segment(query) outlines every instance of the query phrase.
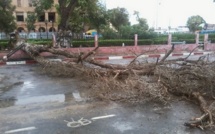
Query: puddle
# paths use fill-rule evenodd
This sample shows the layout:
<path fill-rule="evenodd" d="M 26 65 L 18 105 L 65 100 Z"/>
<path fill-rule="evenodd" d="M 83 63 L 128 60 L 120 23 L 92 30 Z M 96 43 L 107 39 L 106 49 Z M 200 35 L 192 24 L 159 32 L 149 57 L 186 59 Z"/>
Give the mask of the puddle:
<path fill-rule="evenodd" d="M 26 81 L 23 83 L 23 87 L 20 89 L 21 93 L 22 93 L 30 89 L 34 89 L 35 87 L 35 85 L 30 81 Z"/>
<path fill-rule="evenodd" d="M 15 105 L 23 105 L 35 103 L 50 102 L 64 102 L 65 98 L 64 95 L 50 95 L 46 96 L 36 96 L 22 99 L 18 99 L 15 103 Z"/>
<path fill-rule="evenodd" d="M 36 96 L 25 98 L 20 98 L 14 99 L 16 98 L 11 99 L 9 98 L 1 99 L 0 97 L 0 108 L 8 107 L 16 105 L 24 105 L 37 103 L 54 102 L 80 102 L 85 100 L 81 97 L 81 96 L 79 92 L 75 92 L 73 93 L 65 94 L 49 95 L 40 96 Z"/>

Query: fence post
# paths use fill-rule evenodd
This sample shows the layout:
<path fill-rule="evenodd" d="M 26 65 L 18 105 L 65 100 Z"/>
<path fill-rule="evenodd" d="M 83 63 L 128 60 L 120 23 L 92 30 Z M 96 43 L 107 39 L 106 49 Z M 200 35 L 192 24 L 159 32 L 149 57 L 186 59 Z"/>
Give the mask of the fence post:
<path fill-rule="evenodd" d="M 98 35 L 95 35 L 94 38 L 94 46 L 97 47 L 98 47 Z"/>
<path fill-rule="evenodd" d="M 196 35 L 195 41 L 198 46 L 199 44 L 199 33 L 197 32 L 195 33 Z"/>
<path fill-rule="evenodd" d="M 205 34 L 204 37 L 204 50 L 208 49 L 207 48 L 208 40 L 208 34 Z"/>
<path fill-rule="evenodd" d="M 172 34 L 169 33 L 168 36 L 168 45 L 171 45 L 172 39 Z"/>
<path fill-rule="evenodd" d="M 138 46 L 138 34 L 135 34 L 134 42 L 134 46 Z"/>

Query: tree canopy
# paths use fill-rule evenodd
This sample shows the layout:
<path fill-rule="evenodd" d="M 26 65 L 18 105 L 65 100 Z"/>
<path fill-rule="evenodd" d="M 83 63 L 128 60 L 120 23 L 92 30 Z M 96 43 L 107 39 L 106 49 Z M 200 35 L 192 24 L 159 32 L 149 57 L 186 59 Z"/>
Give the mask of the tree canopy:
<path fill-rule="evenodd" d="M 187 23 L 187 25 L 190 31 L 193 32 L 198 31 L 196 30 L 200 30 L 203 28 L 199 26 L 201 25 L 199 24 L 205 23 L 205 21 L 201 16 L 197 15 L 196 16 L 192 16 L 188 18 Z"/>
<path fill-rule="evenodd" d="M 15 19 L 13 15 L 13 10 L 14 12 L 15 7 L 11 5 L 11 0 L 0 0 L 0 31 L 7 33 L 11 32 L 16 28 L 16 24 L 14 19 Z"/>
<path fill-rule="evenodd" d="M 117 7 L 119 8 L 115 8 L 108 10 L 109 18 L 110 18 L 110 22 L 118 31 L 120 28 L 120 26 L 127 25 L 129 25 L 130 24 L 129 19 L 129 14 L 125 8 L 121 8 Z"/>
<path fill-rule="evenodd" d="M 75 31 L 80 31 L 81 28 L 82 30 L 83 25 L 82 23 L 86 21 L 87 22 L 91 21 L 91 24 L 98 28 L 100 24 L 106 23 L 105 18 L 104 10 L 98 4 L 98 0 L 58 0 L 58 4 L 54 6 L 57 8 L 58 13 L 60 17 L 59 25 L 59 29 L 63 30 L 68 29 L 77 30 Z M 44 10 L 46 10 L 52 7 L 53 7 L 53 0 L 36 0 L 34 4 L 36 8 L 35 7 L 35 11 L 38 15 L 44 12 Z M 72 26 L 76 26 L 76 29 L 72 29 Z M 96 21 L 93 22 L 92 19 Z"/>
<path fill-rule="evenodd" d="M 37 18 L 35 13 L 28 13 L 26 20 L 27 26 L 28 31 L 34 30 L 35 29 L 35 25 L 34 25 L 36 21 L 36 17 Z"/>
<path fill-rule="evenodd" d="M 84 28 L 86 25 L 90 27 L 90 28 L 97 29 L 99 32 L 102 25 L 106 25 L 107 23 L 107 18 L 108 18 L 105 7 L 102 5 L 96 0 L 92 0 L 92 1 L 87 4 L 88 5 L 83 4 L 79 7 L 76 7 L 74 10 L 73 15 L 70 16 L 68 26 L 69 24 L 69 29 L 73 31 L 74 32 L 83 32 Z"/>

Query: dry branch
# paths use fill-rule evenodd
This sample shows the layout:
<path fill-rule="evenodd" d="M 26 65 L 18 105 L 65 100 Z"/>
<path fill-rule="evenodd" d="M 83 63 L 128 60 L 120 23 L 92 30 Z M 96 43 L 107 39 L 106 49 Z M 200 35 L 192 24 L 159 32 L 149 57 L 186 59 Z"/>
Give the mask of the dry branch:
<path fill-rule="evenodd" d="M 172 52 L 173 52 L 174 48 L 174 43 L 171 48 L 160 61 L 160 63 L 163 63 L 166 59 L 166 57 L 167 59 Z"/>
<path fill-rule="evenodd" d="M 69 77 L 78 76 L 83 77 L 83 76 L 91 78 L 93 92 L 99 99 L 106 99 L 114 101 L 139 102 L 154 101 L 166 103 L 168 102 L 170 95 L 185 96 L 194 101 L 198 102 L 200 110 L 203 112 L 202 116 L 184 124 L 187 126 L 196 127 L 203 129 L 210 127 L 214 124 L 215 110 L 214 95 L 215 89 L 215 62 L 202 57 L 197 60 L 188 60 L 189 57 L 172 60 L 166 60 L 173 50 L 174 46 L 167 53 L 158 63 L 145 63 L 133 64 L 136 58 L 128 65 L 121 65 L 105 64 L 105 63 L 92 60 L 91 55 L 94 54 L 98 47 L 86 54 L 81 54 L 77 55 L 60 50 L 51 48 L 45 48 L 41 46 L 32 46 L 28 44 L 25 44 L 24 51 L 41 64 L 46 71 L 60 75 L 71 76 Z M 68 58 L 74 58 L 73 62 L 52 62 L 47 60 L 40 56 L 40 52 L 50 52 L 50 53 L 64 56 Z M 81 62 L 84 64 L 77 64 Z"/>

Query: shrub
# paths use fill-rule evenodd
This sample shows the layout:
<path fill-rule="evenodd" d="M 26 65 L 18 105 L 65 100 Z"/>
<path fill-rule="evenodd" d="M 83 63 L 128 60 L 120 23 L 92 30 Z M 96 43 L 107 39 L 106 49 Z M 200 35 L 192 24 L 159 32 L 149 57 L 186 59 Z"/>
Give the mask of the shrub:
<path fill-rule="evenodd" d="M 79 41 L 72 41 L 73 48 L 74 47 L 93 47 L 94 45 L 94 40 L 89 40 L 81 41 L 83 40 Z"/>
<path fill-rule="evenodd" d="M 7 48 L 8 44 L 8 42 L 0 42 L 0 50 L 5 50 L 3 49 Z"/>
<path fill-rule="evenodd" d="M 38 45 L 36 44 L 41 45 L 48 45 L 52 44 L 52 41 L 27 41 L 28 43 Z"/>

